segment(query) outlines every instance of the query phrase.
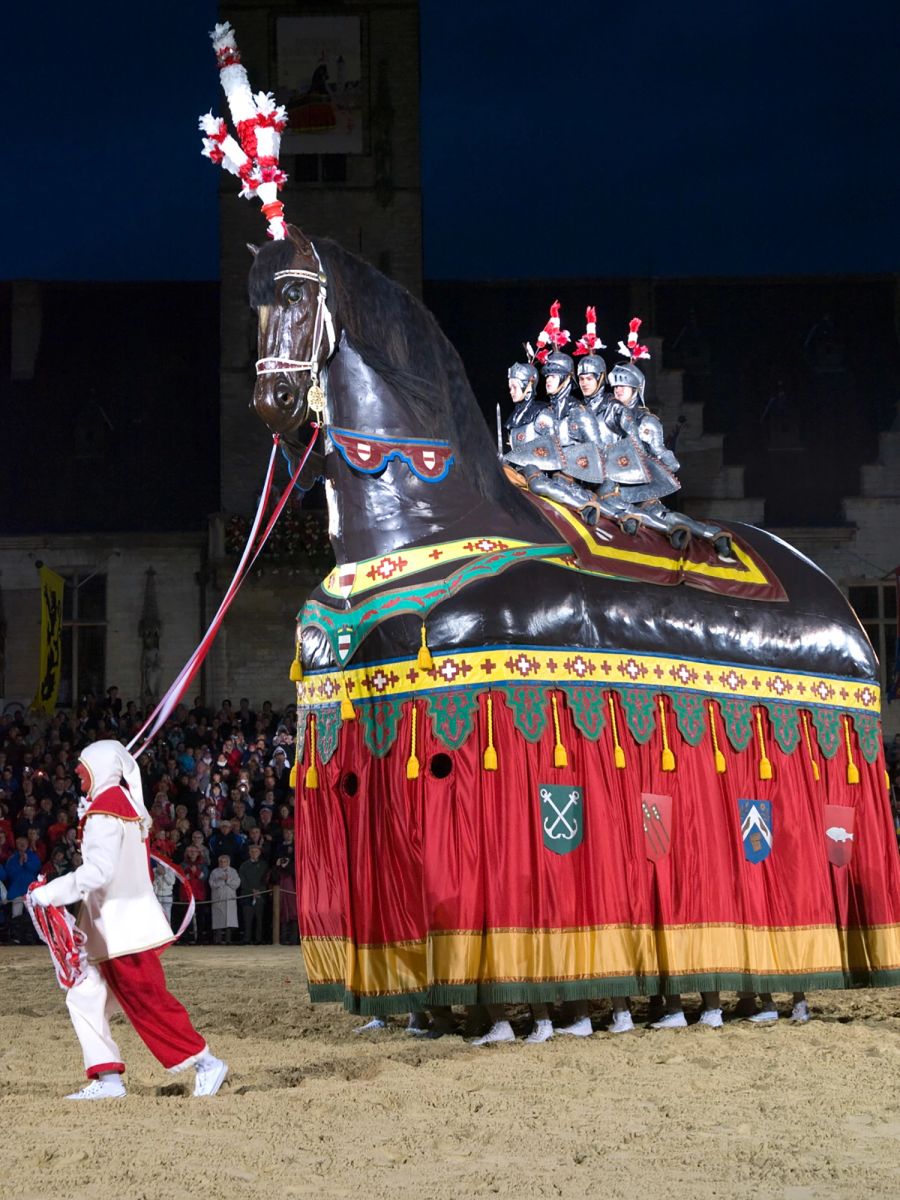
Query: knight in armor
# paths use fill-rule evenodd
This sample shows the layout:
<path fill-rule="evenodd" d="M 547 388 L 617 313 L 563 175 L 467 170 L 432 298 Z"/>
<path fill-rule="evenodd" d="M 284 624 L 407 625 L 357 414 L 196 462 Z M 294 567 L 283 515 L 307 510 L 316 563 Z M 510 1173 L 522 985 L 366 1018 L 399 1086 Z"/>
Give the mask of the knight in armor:
<path fill-rule="evenodd" d="M 731 540 L 721 528 L 669 509 L 662 502 L 662 498 L 680 489 L 680 482 L 675 474 L 680 464 L 673 451 L 666 446 L 662 423 L 645 405 L 646 376 L 632 361 L 615 365 L 609 376 L 614 401 L 606 410 L 605 420 L 636 448 L 641 458 L 645 477 L 642 481 L 632 482 L 623 476 L 619 483 L 617 494 L 643 524 L 667 536 L 676 549 L 684 549 L 693 535 L 711 542 L 720 558 L 731 557 Z M 641 350 L 645 358 L 650 356 L 643 347 L 638 347 L 629 337 L 629 348 Z M 624 464 L 625 454 L 620 460 Z"/>
<path fill-rule="evenodd" d="M 544 386 L 550 412 L 555 423 L 559 425 L 573 409 L 580 407 L 581 397 L 575 389 L 575 367 L 573 358 L 558 349 L 548 354 L 542 365 L 542 372 L 544 379 Z"/>
<path fill-rule="evenodd" d="M 559 301 L 551 305 L 550 318 L 538 337 L 535 359 L 541 363 L 547 401 L 535 410 L 533 420 L 530 411 L 523 411 L 523 421 L 513 412 L 517 427 L 511 430 L 511 449 L 504 459 L 525 481 L 531 492 L 579 510 L 593 501 L 593 493 L 575 480 L 571 473 L 564 470 L 562 446 L 570 441 L 569 419 L 585 412 L 580 395 L 574 388 L 575 370 L 573 358 L 563 352 L 562 347 L 569 343 L 569 332 L 560 328 Z M 510 368 L 510 389 L 512 394 L 512 368 Z M 591 481 L 596 482 L 601 476 L 594 474 Z"/>
<path fill-rule="evenodd" d="M 596 309 L 590 305 L 585 312 L 586 326 L 585 333 L 579 338 L 573 356 L 579 358 L 577 370 L 577 378 L 584 404 L 594 413 L 600 413 L 608 399 L 606 388 L 607 367 L 605 361 L 597 352 L 606 348 L 596 331 Z"/>
<path fill-rule="evenodd" d="M 533 423 L 535 437 L 521 444 L 516 443 L 509 458 L 526 478 L 529 490 L 579 511 L 594 502 L 593 493 L 579 482 L 571 471 L 563 447 L 571 443 L 573 434 L 571 424 L 577 425 L 585 411 L 574 388 L 575 372 L 573 358 L 556 349 L 547 355 L 541 367 L 548 403 L 542 406 Z M 597 482 L 597 477 L 588 482 Z"/>
<path fill-rule="evenodd" d="M 510 396 L 513 402 L 513 409 L 505 424 L 511 448 L 532 440 L 536 435 L 534 423 L 537 416 L 544 406 L 537 396 L 537 389 L 539 377 L 537 369 L 532 362 L 518 362 L 511 365 L 508 370 L 508 384 Z"/>
<path fill-rule="evenodd" d="M 605 386 L 607 375 L 606 363 L 600 356 L 591 354 L 580 359 L 577 366 L 577 375 L 579 388 L 583 397 L 583 401 L 590 410 L 596 413 L 600 411 L 608 398 Z"/>

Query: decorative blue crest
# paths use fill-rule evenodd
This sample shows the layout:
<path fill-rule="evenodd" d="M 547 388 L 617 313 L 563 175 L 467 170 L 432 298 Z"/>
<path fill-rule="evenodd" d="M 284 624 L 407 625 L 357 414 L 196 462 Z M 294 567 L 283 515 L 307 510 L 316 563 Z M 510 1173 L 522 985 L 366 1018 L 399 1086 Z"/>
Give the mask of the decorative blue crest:
<path fill-rule="evenodd" d="M 757 863 L 766 859 L 771 851 L 773 843 L 772 816 L 772 801 L 737 799 L 741 824 L 741 833 L 746 860 L 752 863 Z"/>

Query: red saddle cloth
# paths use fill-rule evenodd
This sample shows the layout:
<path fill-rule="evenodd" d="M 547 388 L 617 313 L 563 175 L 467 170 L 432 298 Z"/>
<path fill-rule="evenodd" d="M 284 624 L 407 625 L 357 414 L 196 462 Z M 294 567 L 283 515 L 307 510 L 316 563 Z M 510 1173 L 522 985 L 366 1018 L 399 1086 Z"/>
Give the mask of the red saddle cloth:
<path fill-rule="evenodd" d="M 627 534 L 615 523 L 601 516 L 597 526 L 587 525 L 575 512 L 547 499 L 526 492 L 528 499 L 536 505 L 570 546 L 578 569 L 598 574 L 667 586 L 682 584 L 731 597 L 771 601 L 786 601 L 787 593 L 773 570 L 747 542 L 726 525 L 720 526 L 732 539 L 733 554 L 730 559 L 721 559 L 704 539 L 692 539 L 685 550 L 676 550 L 664 535 L 643 526 L 633 535 Z"/>

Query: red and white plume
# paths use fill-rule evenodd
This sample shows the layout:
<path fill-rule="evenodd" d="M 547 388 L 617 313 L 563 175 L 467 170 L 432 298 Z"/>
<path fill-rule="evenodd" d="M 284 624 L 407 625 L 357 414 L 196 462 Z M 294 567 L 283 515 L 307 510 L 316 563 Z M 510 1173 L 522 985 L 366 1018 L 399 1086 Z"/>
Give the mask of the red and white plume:
<path fill-rule="evenodd" d="M 550 317 L 536 340 L 537 348 L 534 358 L 540 363 L 544 363 L 550 351 L 550 346 L 560 350 L 570 342 L 570 332 L 560 328 L 560 303 L 557 299 L 550 307 Z"/>
<path fill-rule="evenodd" d="M 598 336 L 596 330 L 596 310 L 592 305 L 586 308 L 586 333 L 580 337 L 573 352 L 574 356 L 588 355 L 592 354 L 597 350 L 606 349 L 605 345 Z"/>
<path fill-rule="evenodd" d="M 281 135 L 287 123 L 285 107 L 276 105 L 273 95 L 263 92 L 252 95 L 246 70 L 243 66 L 230 23 L 217 24 L 210 35 L 216 55 L 222 85 L 237 135 L 236 139 L 229 133 L 225 120 L 208 113 L 200 118 L 200 129 L 204 133 L 202 153 L 239 178 L 242 184 L 240 195 L 248 199 L 255 196 L 260 199 L 263 212 L 267 219 L 269 236 L 279 241 L 287 235 L 282 206 L 276 195 L 288 178 L 278 165 Z"/>
<path fill-rule="evenodd" d="M 647 347 L 638 343 L 638 335 L 642 322 L 641 318 L 635 317 L 629 321 L 629 331 L 627 341 L 627 345 L 619 340 L 618 349 L 619 354 L 631 360 L 650 359 L 651 355 Z"/>

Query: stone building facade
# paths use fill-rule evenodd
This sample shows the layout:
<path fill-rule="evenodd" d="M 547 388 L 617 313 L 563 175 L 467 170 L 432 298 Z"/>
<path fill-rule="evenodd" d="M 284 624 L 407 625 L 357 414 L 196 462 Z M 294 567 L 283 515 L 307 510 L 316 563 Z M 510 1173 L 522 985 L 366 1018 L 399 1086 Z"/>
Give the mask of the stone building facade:
<path fill-rule="evenodd" d="M 73 320 L 70 302 L 48 310 L 52 288 L 20 283 L 0 291 L 0 312 L 12 332 L 8 348 L 0 347 L 0 375 L 13 411 L 36 421 L 34 429 L 20 427 L 24 441 L 43 445 L 49 428 L 60 434 L 51 456 L 62 462 L 78 438 L 88 458 L 59 493 L 84 501 L 86 481 L 104 471 L 120 471 L 106 493 L 70 520 L 48 489 L 32 485 L 38 471 L 3 475 L 8 518 L 0 545 L 0 701 L 27 705 L 37 683 L 40 622 L 37 562 L 43 561 L 66 578 L 66 638 L 83 644 L 72 676 L 72 650 L 67 649 L 73 695 L 115 684 L 124 698 L 140 698 L 142 684 L 140 623 L 152 577 L 160 626 L 159 671 L 163 688 L 177 675 L 215 613 L 238 560 L 225 535 L 230 516 L 254 512 L 270 446 L 264 426 L 247 408 L 254 382 L 256 323 L 246 299 L 247 242 L 261 242 L 266 227 L 257 204 L 241 200 L 233 177 L 220 173 L 221 286 L 213 300 L 196 287 L 178 328 L 190 331 L 190 345 L 181 347 L 161 332 L 154 342 L 159 351 L 142 364 L 147 394 L 128 407 L 130 381 L 110 381 L 96 363 L 97 341 L 86 333 L 80 337 L 81 359 L 59 331 Z M 415 293 L 422 294 L 422 243 L 419 156 L 419 0 L 231 0 L 221 5 L 220 19 L 232 21 L 253 90 L 271 90 L 284 102 L 310 82 L 284 66 L 285 22 L 312 20 L 312 37 L 329 36 L 335 20 L 357 62 L 357 139 L 351 147 L 284 142 L 282 163 L 290 178 L 283 194 L 286 216 L 312 237 L 327 235 L 373 263 Z M 227 696 L 282 704 L 294 698 L 288 678 L 296 610 L 322 573 L 309 565 L 266 559 L 239 592 L 194 688 L 213 703 Z M 217 485 L 208 481 L 160 518 L 159 533 L 146 527 L 160 507 L 155 500 L 176 482 L 166 468 L 176 448 L 188 457 L 174 469 L 181 483 L 202 460 L 218 457 Z M 172 333 L 180 296 L 164 285 L 146 285 L 139 303 L 129 310 L 127 285 L 118 300 L 133 328 L 145 328 L 153 313 L 167 312 Z M 192 414 L 200 405 L 191 388 L 219 397 L 214 422 L 181 438 L 176 417 L 156 421 L 154 391 Z M 71 387 L 56 419 L 49 380 L 66 374 L 85 380 L 83 406 L 73 418 Z M 77 307 L 96 329 L 100 291 L 85 284 Z M 90 591 L 93 624 L 72 619 L 72 604 Z M 152 429 L 162 438 L 149 465 L 127 457 L 149 443 Z M 209 53 L 209 93 L 216 112 L 227 112 Z M 197 371 L 197 354 L 211 361 L 217 386 Z M 218 325 L 218 340 L 199 331 L 197 313 Z"/>

